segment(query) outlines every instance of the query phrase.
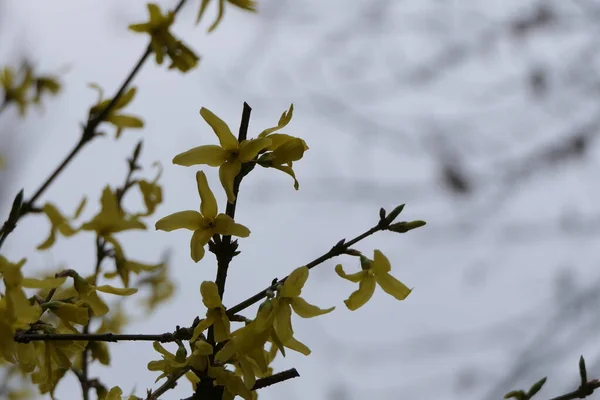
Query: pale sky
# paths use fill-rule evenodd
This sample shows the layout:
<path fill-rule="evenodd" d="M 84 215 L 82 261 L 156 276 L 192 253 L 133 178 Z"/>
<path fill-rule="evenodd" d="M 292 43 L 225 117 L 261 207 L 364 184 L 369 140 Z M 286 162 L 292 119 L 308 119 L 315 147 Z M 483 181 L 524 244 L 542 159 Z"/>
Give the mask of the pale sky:
<path fill-rule="evenodd" d="M 346 399 L 482 399 L 517 361 L 520 349 L 529 345 L 561 299 L 569 294 L 555 287 L 557 270 L 576 270 L 579 285 L 595 279 L 596 238 L 577 235 L 553 235 L 547 226 L 520 239 L 510 227 L 559 218 L 566 209 L 593 213 L 598 207 L 596 159 L 575 166 L 566 166 L 505 194 L 511 201 L 485 208 L 498 193 L 486 186 L 483 194 L 467 202 L 447 195 L 435 181 L 436 163 L 425 147 L 430 133 L 442 132 L 460 147 L 473 152 L 472 165 L 496 159 L 496 153 L 517 142 L 522 152 L 547 138 L 559 137 L 566 112 L 573 121 L 595 107 L 578 105 L 576 95 L 537 107 L 519 90 L 499 102 L 488 101 L 488 94 L 531 62 L 559 60 L 545 40 L 521 46 L 502 43 L 490 47 L 490 57 L 467 64 L 432 85 L 418 86 L 398 69 L 398 81 L 409 80 L 400 94 L 385 94 L 390 61 L 412 66 L 449 44 L 476 42 L 485 28 L 493 30 L 507 17 L 528 9 L 516 2 L 403 2 L 385 35 L 364 33 L 349 41 L 334 37 L 335 26 L 357 22 L 352 7 L 365 8 L 368 2 L 292 2 L 259 1 L 265 12 L 254 16 L 228 7 L 225 17 L 215 34 L 205 32 L 217 9 L 210 7 L 201 26 L 193 25 L 199 1 L 189 1 L 174 31 L 202 57 L 199 67 L 185 76 L 149 61 L 134 82 L 139 92 L 127 111 L 145 119 L 144 131 L 129 130 L 115 143 L 110 126 L 108 137 L 93 141 L 42 197 L 71 214 L 82 196 L 88 196 L 87 218 L 95 214 L 103 186 L 120 185 L 126 172 L 125 160 L 141 137 L 144 141 L 142 157 L 146 178 L 155 176 L 150 164 L 158 159 L 163 165 L 164 202 L 147 225 L 172 212 L 199 207 L 193 169 L 170 164 L 173 156 L 194 146 L 216 143 L 216 138 L 197 111 L 206 106 L 237 130 L 244 100 L 253 107 L 249 137 L 276 123 L 281 113 L 294 103 L 294 118 L 284 132 L 305 139 L 311 148 L 294 168 L 301 186 L 296 193 L 291 178 L 281 172 L 257 168 L 243 183 L 235 219 L 252 230 L 251 238 L 240 240 L 241 254 L 230 267 L 224 303 L 230 307 L 323 253 L 342 238 L 350 239 L 376 224 L 379 208 L 407 203 L 402 220 L 424 219 L 429 225 L 406 235 L 379 233 L 355 246 L 369 256 L 378 248 L 391 260 L 393 275 L 415 289 L 406 301 L 399 302 L 378 289 L 369 304 L 352 313 L 342 303 L 356 287 L 336 276 L 332 268 L 341 261 L 347 270 L 357 270 L 357 262 L 349 257 L 330 260 L 312 271 L 302 297 L 321 307 L 337 306 L 333 313 L 310 320 L 294 319 L 295 336 L 314 351 L 309 357 L 291 353 L 275 362 L 277 371 L 295 367 L 302 377 L 260 391 L 260 399 L 333 399 L 330 392 L 340 385 L 347 389 Z M 68 64 L 64 92 L 18 126 L 17 148 L 23 152 L 6 155 L 8 168 L 18 168 L 18 179 L 6 190 L 31 194 L 80 136 L 80 125 L 97 96 L 86 84 L 96 82 L 112 95 L 144 49 L 146 38 L 127 31 L 127 24 L 146 20 L 145 1 L 9 0 L 3 9 L 1 60 L 14 60 L 24 47 L 44 71 L 55 71 Z M 216 266 L 210 253 L 197 265 L 189 259 L 189 231 L 161 232 L 152 230 L 119 235 L 129 257 L 150 262 L 158 260 L 165 249 L 173 250 L 171 273 L 178 286 L 176 297 L 153 314 L 127 326 L 126 333 L 164 333 L 204 313 L 198 287 L 203 280 L 214 280 Z M 2 250 L 9 259 L 28 258 L 25 274 L 56 265 L 91 273 L 94 259 L 94 237 L 84 233 L 70 239 L 60 238 L 50 252 L 34 251 L 49 229 L 43 217 L 31 216 L 21 222 Z M 145 364 L 159 357 L 149 342 L 111 344 L 112 366 L 90 370 L 106 384 L 143 397 L 146 389 L 160 386 Z M 542 396 L 558 395 L 571 375 L 575 378 L 579 354 L 595 355 L 590 343 L 570 344 L 555 365 L 541 365 L 540 376 L 550 376 Z M 79 399 L 79 383 L 69 374 L 57 388 L 58 399 Z M 224 212 L 225 199 L 215 168 L 203 168 Z M 462 18 L 485 12 L 488 21 L 465 32 Z M 176 399 L 192 395 L 188 381 L 184 380 L 163 398 Z M 370 190 L 341 191 L 336 185 L 354 180 L 371 182 Z M 458 392 L 462 376 L 481 380 L 475 387 Z M 428 26 L 451 32 L 443 43 Z M 338 68 L 339 59 L 358 70 Z M 340 43 L 327 48 L 323 36 Z M 429 13 L 441 19 L 429 21 L 420 17 Z M 355 112 L 347 115 L 340 111 L 350 104 Z M 136 297 L 125 302 L 135 311 Z M 258 34 L 268 38 L 256 44 Z M 492 143 L 492 152 L 480 150 Z M 454 228 L 465 223 L 465 232 Z"/>

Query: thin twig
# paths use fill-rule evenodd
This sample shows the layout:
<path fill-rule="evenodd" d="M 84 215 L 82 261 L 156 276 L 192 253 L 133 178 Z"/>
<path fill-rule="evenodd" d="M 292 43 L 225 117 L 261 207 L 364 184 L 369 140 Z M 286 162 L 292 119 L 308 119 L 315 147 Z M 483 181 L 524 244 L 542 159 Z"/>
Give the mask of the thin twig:
<path fill-rule="evenodd" d="M 582 385 L 577 389 L 569 393 L 550 399 L 551 400 L 569 400 L 580 399 L 585 398 L 592 395 L 592 394 L 596 389 L 600 388 L 600 379 L 595 379 L 590 381 L 589 381 L 584 385 Z"/>
<path fill-rule="evenodd" d="M 130 341 L 157 341 L 162 343 L 171 342 L 178 340 L 183 340 L 191 338 L 191 331 L 184 334 L 173 333 L 153 334 L 116 334 L 112 333 L 92 334 L 88 333 L 70 334 L 46 334 L 28 333 L 21 331 L 15 334 L 15 341 L 18 343 L 28 343 L 32 341 L 72 341 L 107 342 Z"/>
<path fill-rule="evenodd" d="M 348 242 L 341 241 L 330 249 L 328 252 L 307 264 L 305 266 L 309 269 L 311 269 L 327 260 L 345 253 L 351 246 L 371 235 L 379 231 L 387 229 L 385 225 L 380 223 Z M 267 291 L 272 290 L 272 285 L 267 288 L 232 307 L 227 310 L 227 315 L 230 317 L 249 307 L 267 296 Z M 289 275 L 284 278 L 276 282 L 278 283 L 283 283 L 288 277 Z"/>

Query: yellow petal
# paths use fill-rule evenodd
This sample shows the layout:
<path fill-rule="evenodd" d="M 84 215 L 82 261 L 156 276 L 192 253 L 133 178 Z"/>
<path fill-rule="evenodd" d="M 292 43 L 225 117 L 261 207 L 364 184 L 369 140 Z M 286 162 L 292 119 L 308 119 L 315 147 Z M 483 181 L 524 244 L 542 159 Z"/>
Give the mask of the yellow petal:
<path fill-rule="evenodd" d="M 118 386 L 111 388 L 111 389 L 107 395 L 106 399 L 104 400 L 121 400 L 122 397 L 121 397 L 123 393 L 119 386 L 118 388 Z"/>
<path fill-rule="evenodd" d="M 212 326 L 213 322 L 214 322 L 213 318 L 207 317 L 199 322 L 199 323 L 194 329 L 193 334 L 191 340 L 192 342 L 197 340 L 201 333 L 203 332 L 211 326 Z"/>
<path fill-rule="evenodd" d="M 174 157 L 172 162 L 177 165 L 188 166 L 203 164 L 208 165 L 213 167 L 217 167 L 225 163 L 227 155 L 227 151 L 220 146 L 216 145 L 204 145 L 193 148 Z"/>
<path fill-rule="evenodd" d="M 142 120 L 136 117 L 127 115 L 111 115 L 105 120 L 111 123 L 118 127 L 123 128 L 143 128 L 144 124 Z"/>
<path fill-rule="evenodd" d="M 222 307 L 221 299 L 218 292 L 218 288 L 215 282 L 209 281 L 204 281 L 200 286 L 200 290 L 203 302 L 205 306 L 209 309 Z"/>
<path fill-rule="evenodd" d="M 278 165 L 274 164 L 270 166 L 270 167 L 281 171 L 291 176 L 294 180 L 294 186 L 295 190 L 299 190 L 299 183 L 296 178 L 294 171 L 293 171 L 292 167 L 284 165 Z"/>
<path fill-rule="evenodd" d="M 129 296 L 134 294 L 138 292 L 138 288 L 117 288 L 107 285 L 103 285 L 101 286 L 97 286 L 95 290 L 100 291 L 106 293 L 122 296 Z"/>
<path fill-rule="evenodd" d="M 307 356 L 310 355 L 311 351 L 307 346 L 293 337 L 291 337 L 291 338 L 284 342 L 284 346 L 290 349 L 298 352 L 302 354 Z"/>
<path fill-rule="evenodd" d="M 294 270 L 284 282 L 280 292 L 281 296 L 287 298 L 291 298 L 299 296 L 304 285 L 309 275 L 309 270 L 305 265 Z"/>
<path fill-rule="evenodd" d="M 62 285 L 67 278 L 47 278 L 43 279 L 31 278 L 23 278 L 22 286 L 27 288 L 46 289 L 51 289 L 56 288 Z"/>
<path fill-rule="evenodd" d="M 300 297 L 295 297 L 291 299 L 290 303 L 295 313 L 299 316 L 303 318 L 309 318 L 325 314 L 333 311 L 336 307 L 327 308 L 329 309 L 322 309 L 314 305 L 310 304 Z"/>
<path fill-rule="evenodd" d="M 291 320 L 291 308 L 288 302 L 281 302 L 277 308 L 275 318 L 275 329 L 279 337 L 284 344 L 287 340 L 293 336 L 293 330 Z"/>
<path fill-rule="evenodd" d="M 194 345 L 194 353 L 198 354 L 199 355 L 208 356 L 213 354 L 213 346 L 206 342 L 202 340 L 198 341 L 196 341 Z"/>
<path fill-rule="evenodd" d="M 115 104 L 115 109 L 119 109 L 124 107 L 130 103 L 133 99 L 134 98 L 136 93 L 137 93 L 137 88 L 135 87 L 131 87 L 119 98 Z"/>
<path fill-rule="evenodd" d="M 213 234 L 212 230 L 195 230 L 190 242 L 191 256 L 194 262 L 198 262 L 204 257 L 205 251 L 204 247 L 205 247 Z"/>
<path fill-rule="evenodd" d="M 157 230 L 161 230 L 169 232 L 178 229 L 186 229 L 194 231 L 202 226 L 203 219 L 201 215 L 196 211 L 189 210 L 172 214 L 165 217 L 156 222 L 155 227 Z"/>
<path fill-rule="evenodd" d="M 356 273 L 350 274 L 346 274 L 341 264 L 337 264 L 335 268 L 335 272 L 341 277 L 352 282 L 357 283 L 361 281 L 366 274 L 368 274 L 368 271 L 364 270 L 362 270 Z"/>
<path fill-rule="evenodd" d="M 294 138 L 294 139 L 287 141 L 276 148 L 273 152 L 273 157 L 272 162 L 277 165 L 288 164 L 301 159 L 303 155 L 307 148 L 306 144 L 303 140 L 298 138 Z"/>
<path fill-rule="evenodd" d="M 229 203 L 233 203 L 235 201 L 234 186 L 234 179 L 239 173 L 241 169 L 241 161 L 232 161 L 234 162 L 224 164 L 220 166 L 219 171 L 219 177 L 223 187 L 225 189 Z"/>
<path fill-rule="evenodd" d="M 389 261 L 387 257 L 379 250 L 374 250 L 374 258 L 371 267 L 375 275 L 385 274 L 391 271 L 391 266 Z"/>
<path fill-rule="evenodd" d="M 213 309 L 208 311 L 208 314 L 214 315 L 214 321 L 213 325 L 214 333 L 214 338 L 216 342 L 223 342 L 229 339 L 230 333 L 230 322 L 224 310 L 220 309 Z"/>
<path fill-rule="evenodd" d="M 291 104 L 289 109 L 281 115 L 277 126 L 272 128 L 267 129 L 261 132 L 258 136 L 260 138 L 264 137 L 270 134 L 271 133 L 281 129 L 287 125 L 291 119 L 293 115 L 293 104 Z"/>
<path fill-rule="evenodd" d="M 238 141 L 231 131 L 226 123 L 209 110 L 203 107 L 200 111 L 201 115 L 204 119 L 211 127 L 219 139 L 222 148 L 229 150 L 237 150 L 239 145 Z"/>
<path fill-rule="evenodd" d="M 218 208 L 216 200 L 214 195 L 210 189 L 207 180 L 206 176 L 203 171 L 198 171 L 196 175 L 197 185 L 198 190 L 201 200 L 201 205 L 200 207 L 202 215 L 206 218 L 215 218 L 218 212 Z"/>
<path fill-rule="evenodd" d="M 240 145 L 239 154 L 238 159 L 243 163 L 248 162 L 255 158 L 260 151 L 266 148 L 271 144 L 271 140 L 268 138 L 260 138 L 258 139 L 244 140 Z"/>
<path fill-rule="evenodd" d="M 403 300 L 412 292 L 408 287 L 388 273 L 375 275 L 376 280 L 380 287 L 387 293 L 399 300 Z"/>
<path fill-rule="evenodd" d="M 344 302 L 348 308 L 353 311 L 363 306 L 372 296 L 374 292 L 376 284 L 375 277 L 368 273 L 360 282 L 359 289 L 352 293 L 348 299 L 344 301 Z"/>
<path fill-rule="evenodd" d="M 219 214 L 215 220 L 215 225 L 214 229 L 216 233 L 224 235 L 230 235 L 240 237 L 248 237 L 250 234 L 250 230 L 243 225 L 233 222 L 235 221 L 225 214 Z"/>

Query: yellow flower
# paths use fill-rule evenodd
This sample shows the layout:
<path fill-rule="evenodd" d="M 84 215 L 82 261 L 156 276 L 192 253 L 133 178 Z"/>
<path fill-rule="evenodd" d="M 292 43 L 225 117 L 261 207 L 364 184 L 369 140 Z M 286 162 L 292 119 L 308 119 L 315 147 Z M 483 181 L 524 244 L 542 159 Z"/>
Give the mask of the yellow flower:
<path fill-rule="evenodd" d="M 173 282 L 169 277 L 167 271 L 168 264 L 163 261 L 163 266 L 153 273 L 136 282 L 138 287 L 145 286 L 149 286 L 149 293 L 147 297 L 142 300 L 147 313 L 153 310 L 156 306 L 172 297 L 175 289 L 175 286 Z"/>
<path fill-rule="evenodd" d="M 57 94 L 61 89 L 61 84 L 56 76 L 45 76 L 41 75 L 34 78 L 35 95 L 31 102 L 40 105 L 41 98 L 44 93 L 48 93 L 53 96 Z"/>
<path fill-rule="evenodd" d="M 203 340 L 196 340 L 193 346 L 193 350 L 191 355 L 186 359 L 186 364 L 199 371 L 205 371 L 209 365 L 209 356 L 213 354 L 213 348 L 210 344 Z"/>
<path fill-rule="evenodd" d="M 196 66 L 199 59 L 197 55 L 169 32 L 169 28 L 173 24 L 175 16 L 174 12 L 169 12 L 165 15 L 162 14 L 160 8 L 154 3 L 147 4 L 150 19 L 147 23 L 134 24 L 130 25 L 129 29 L 138 33 L 146 33 L 150 35 L 151 41 L 150 45 L 154 53 L 157 64 L 162 64 L 166 52 L 172 62 L 168 69 L 177 68 L 184 73 Z"/>
<path fill-rule="evenodd" d="M 386 256 L 379 250 L 375 250 L 373 261 L 361 255 L 361 271 L 353 274 L 346 274 L 343 269 L 342 265 L 338 264 L 335 268 L 336 273 L 341 277 L 355 283 L 359 283 L 359 289 L 352 293 L 348 299 L 344 301 L 347 307 L 352 311 L 356 310 L 365 304 L 372 296 L 375 290 L 377 284 L 387 293 L 399 300 L 403 300 L 413 291 L 389 274 L 391 267 L 390 263 Z"/>
<path fill-rule="evenodd" d="M 67 328 L 75 333 L 79 332 L 74 328 L 72 324 L 86 325 L 89 320 L 89 314 L 88 309 L 77 304 L 72 304 L 60 301 L 51 301 L 42 305 L 42 309 L 48 309 L 60 319 Z"/>
<path fill-rule="evenodd" d="M 256 12 L 256 1 L 252 0 L 227 0 L 229 3 L 247 11 Z M 225 4 L 226 0 L 218 0 L 218 14 L 216 19 L 210 27 L 208 32 L 212 32 L 218 25 L 223 17 L 224 13 Z M 199 23 L 205 11 L 207 6 L 210 2 L 210 0 L 202 0 L 201 6 L 198 14 L 196 23 Z"/>
<path fill-rule="evenodd" d="M 212 326 L 214 330 L 214 340 L 217 342 L 222 342 L 228 339 L 230 332 L 230 323 L 218 292 L 218 287 L 213 281 L 204 281 L 200 287 L 203 302 L 207 309 L 206 318 L 200 321 L 200 323 L 195 327 L 191 341 L 195 341 L 200 335 L 205 330 Z"/>
<path fill-rule="evenodd" d="M 278 301 L 274 320 L 275 324 L 274 327 L 279 338 L 284 344 L 293 337 L 293 330 L 291 320 L 291 310 L 293 309 L 296 314 L 303 318 L 309 318 L 325 314 L 333 311 L 335 307 L 324 309 L 318 307 L 310 304 L 300 297 L 301 291 L 309 275 L 309 269 L 305 266 L 294 270 L 285 281 L 278 290 Z"/>
<path fill-rule="evenodd" d="M 200 261 L 203 257 L 205 253 L 204 246 L 208 243 L 212 236 L 217 234 L 226 235 L 232 235 L 240 237 L 249 237 L 250 231 L 245 226 L 235 223 L 232 218 L 224 214 L 218 214 L 218 207 L 214 195 L 209 188 L 205 174 L 200 170 L 196 175 L 198 191 L 201 199 L 200 212 L 190 210 L 178 212 L 167 216 L 156 222 L 155 226 L 157 230 L 170 231 L 178 229 L 187 229 L 194 232 L 191 239 L 191 258 L 196 262 Z"/>
<path fill-rule="evenodd" d="M 74 282 L 74 287 L 82 301 L 90 307 L 95 316 L 102 316 L 108 313 L 109 309 L 105 302 L 98 296 L 97 291 L 122 296 L 128 296 L 137 293 L 138 289 L 134 288 L 116 288 L 108 285 L 96 286 L 88 282 L 88 280 L 82 277 L 72 270 L 68 270 L 68 275 L 72 277 Z"/>
<path fill-rule="evenodd" d="M 225 388 L 222 399 L 233 400 L 236 395 L 241 397 L 245 400 L 252 400 L 253 396 L 251 391 L 242 379 L 233 372 L 228 370 L 223 367 L 214 367 L 210 366 L 208 370 L 208 375 L 213 378 L 215 385 L 223 386 Z"/>
<path fill-rule="evenodd" d="M 240 144 L 226 123 L 206 108 L 202 108 L 199 113 L 211 127 L 219 139 L 221 145 L 205 145 L 196 147 L 189 150 L 174 157 L 173 163 L 178 165 L 189 166 L 203 164 L 215 167 L 219 167 L 219 175 L 222 185 L 226 192 L 228 200 L 231 204 L 235 201 L 234 186 L 234 180 L 241 170 L 242 164 L 250 162 L 257 156 L 259 152 L 267 147 L 271 144 L 271 140 L 267 138 L 260 138 L 242 141 Z"/>
<path fill-rule="evenodd" d="M 275 168 L 291 176 L 294 180 L 294 187 L 298 191 L 299 185 L 293 170 L 293 162 L 300 160 L 303 156 L 305 151 L 309 149 L 305 141 L 302 139 L 281 133 L 272 133 L 285 127 L 290 121 L 293 115 L 293 103 L 287 112 L 284 112 L 280 118 L 277 126 L 265 130 L 259 134 L 258 138 L 270 138 L 271 144 L 266 148 L 267 153 L 261 155 L 257 161 L 258 164 L 266 168 Z"/>
<path fill-rule="evenodd" d="M 90 221 L 82 225 L 81 229 L 85 231 L 94 231 L 100 236 L 106 237 L 114 233 L 135 229 L 146 229 L 145 225 L 135 217 L 130 217 L 126 216 L 119 206 L 116 196 L 110 188 L 106 186 L 103 191 L 101 199 L 101 211 Z"/>
<path fill-rule="evenodd" d="M 128 105 L 133 99 L 136 93 L 136 87 L 132 87 L 119 98 L 108 113 L 103 119 L 103 121 L 113 124 L 117 129 L 116 134 L 116 138 L 119 138 L 124 128 L 143 128 L 144 124 L 142 120 L 138 117 L 119 113 L 119 111 Z M 90 119 L 93 119 L 102 113 L 105 108 L 111 103 L 112 99 L 107 99 L 103 100 L 103 91 L 99 85 L 93 83 L 88 86 L 97 90 L 99 94 L 97 104 L 91 107 L 89 113 Z"/>
<path fill-rule="evenodd" d="M 32 71 L 30 67 L 25 66 L 25 71 L 22 80 L 18 85 L 15 81 L 15 75 L 12 69 L 5 67 L 0 74 L 0 85 L 4 91 L 4 101 L 8 103 L 12 102 L 16 103 L 19 109 L 19 114 L 23 117 L 26 113 L 27 107 L 31 101 L 27 97 L 28 91 L 33 81 Z"/>
<path fill-rule="evenodd" d="M 186 362 L 187 352 L 184 346 L 181 342 L 178 342 L 178 349 L 175 355 L 166 350 L 159 342 L 154 342 L 153 345 L 154 349 L 162 354 L 162 360 L 154 361 L 149 362 L 147 366 L 148 370 L 153 371 L 162 371 L 163 373 L 154 381 L 157 382 L 164 377 L 177 372 L 186 366 Z"/>
<path fill-rule="evenodd" d="M 77 219 L 80 215 L 86 203 L 86 199 L 83 198 L 78 207 L 73 217 L 71 218 L 67 218 L 63 216 L 56 206 L 50 203 L 46 203 L 42 209 L 42 211 L 48 218 L 51 224 L 51 228 L 49 236 L 44 242 L 37 246 L 37 250 L 42 250 L 49 249 L 54 243 L 56 239 L 56 233 L 58 232 L 64 236 L 69 237 L 75 234 L 78 230 L 71 227 L 70 221 Z"/>

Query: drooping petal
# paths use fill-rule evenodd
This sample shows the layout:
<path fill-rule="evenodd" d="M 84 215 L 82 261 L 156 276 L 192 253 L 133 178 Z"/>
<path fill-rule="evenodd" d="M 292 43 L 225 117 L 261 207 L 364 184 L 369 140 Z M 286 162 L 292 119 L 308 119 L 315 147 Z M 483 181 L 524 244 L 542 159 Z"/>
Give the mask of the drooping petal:
<path fill-rule="evenodd" d="M 243 141 L 240 145 L 239 154 L 239 160 L 243 163 L 248 162 L 255 158 L 260 151 L 266 148 L 271 144 L 271 140 L 268 138 L 261 138 L 248 140 Z"/>
<path fill-rule="evenodd" d="M 291 298 L 299 296 L 304 285 L 309 275 L 309 270 L 305 265 L 294 270 L 284 282 L 280 291 L 280 295 L 285 298 Z"/>
<path fill-rule="evenodd" d="M 163 218 L 156 222 L 155 226 L 156 230 L 161 230 L 169 232 L 178 229 L 186 229 L 194 231 L 202 226 L 203 218 L 197 211 L 188 210 L 174 213 Z"/>
<path fill-rule="evenodd" d="M 410 294 L 412 290 L 405 285 L 394 277 L 388 273 L 375 275 L 376 280 L 380 287 L 387 293 L 399 300 L 403 300 Z"/>
<path fill-rule="evenodd" d="M 309 318 L 325 314 L 333 311 L 336 307 L 332 307 L 327 309 L 322 309 L 314 305 L 310 304 L 300 297 L 293 297 L 290 302 L 294 312 L 299 316 L 303 318 Z"/>
<path fill-rule="evenodd" d="M 380 274 L 385 274 L 391 271 L 391 266 L 389 261 L 387 257 L 379 250 L 375 250 L 374 253 L 373 264 L 372 262 L 371 268 L 376 276 Z"/>
<path fill-rule="evenodd" d="M 206 176 L 203 171 L 198 171 L 196 175 L 197 185 L 199 194 L 201 199 L 201 203 L 200 208 L 202 215 L 206 218 L 215 218 L 218 212 L 218 208 L 216 200 L 214 195 L 210 189 L 207 180 Z"/>
<path fill-rule="evenodd" d="M 287 339 L 291 338 L 293 335 L 293 330 L 291 320 L 291 308 L 288 302 L 282 301 L 277 308 L 275 316 L 275 322 L 274 326 L 277 334 L 283 343 L 285 343 Z"/>
<path fill-rule="evenodd" d="M 347 274 L 344 270 L 341 264 L 337 264 L 335 268 L 335 272 L 341 277 L 352 282 L 357 283 L 361 281 L 366 274 L 368 274 L 368 271 L 362 270 L 356 273 L 351 274 Z"/>
<path fill-rule="evenodd" d="M 233 203 L 235 201 L 234 186 L 234 179 L 239 173 L 241 169 L 241 162 L 236 160 L 236 161 L 230 163 L 226 163 L 220 166 L 219 171 L 219 177 L 223 187 L 225 189 L 229 203 Z"/>
<path fill-rule="evenodd" d="M 200 230 L 196 230 L 192 236 L 190 244 L 191 252 L 191 257 L 195 262 L 199 262 L 204 256 L 205 252 L 204 246 L 205 247 L 213 234 L 212 230 L 198 229 Z"/>
<path fill-rule="evenodd" d="M 248 237 L 250 234 L 250 230 L 243 225 L 234 222 L 232 218 L 225 214 L 219 214 L 215 219 L 215 224 L 214 231 L 219 234 L 226 235 L 230 235 L 240 237 Z"/>
<path fill-rule="evenodd" d="M 216 145 L 203 145 L 191 149 L 185 152 L 179 154 L 174 157 L 172 162 L 177 165 L 188 166 L 203 164 L 208 165 L 213 167 L 217 167 L 221 165 L 226 161 L 227 151 L 220 146 Z"/>
<path fill-rule="evenodd" d="M 300 353 L 307 356 L 310 355 L 311 351 L 307 346 L 293 337 L 292 337 L 283 343 L 285 347 Z"/>
<path fill-rule="evenodd" d="M 275 164 L 270 166 L 270 167 L 281 171 L 291 176 L 294 180 L 294 186 L 295 190 L 299 190 L 299 183 L 296 178 L 295 174 L 292 168 L 292 167 L 285 165 L 275 165 Z"/>
<path fill-rule="evenodd" d="M 372 296 L 374 292 L 376 284 L 375 278 L 372 274 L 367 274 L 360 282 L 359 289 L 352 293 L 348 299 L 343 301 L 350 310 L 354 311 L 363 306 Z"/>
<path fill-rule="evenodd" d="M 201 115 L 204 119 L 211 127 L 219 139 L 222 148 L 228 150 L 237 150 L 239 145 L 238 141 L 231 131 L 226 123 L 209 110 L 203 107 L 200 111 Z"/>

